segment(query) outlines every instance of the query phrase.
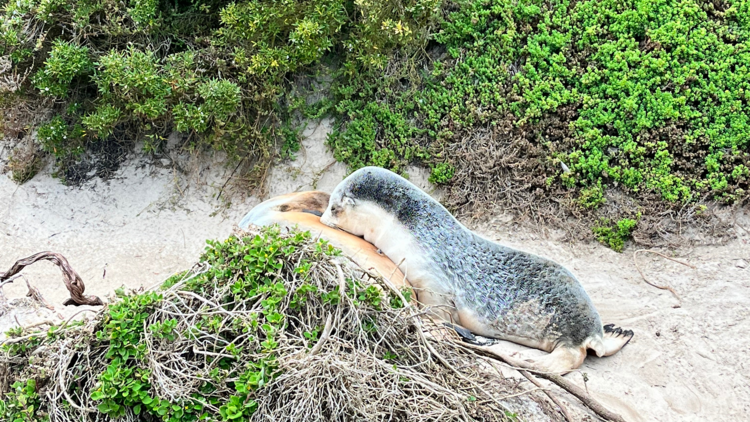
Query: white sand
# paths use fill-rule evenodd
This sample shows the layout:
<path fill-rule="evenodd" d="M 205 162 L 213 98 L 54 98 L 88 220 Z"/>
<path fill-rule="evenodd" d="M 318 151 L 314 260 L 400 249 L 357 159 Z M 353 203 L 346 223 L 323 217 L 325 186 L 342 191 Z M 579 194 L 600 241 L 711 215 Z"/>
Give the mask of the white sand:
<path fill-rule="evenodd" d="M 641 268 L 654 282 L 671 285 L 682 297 L 682 308 L 673 308 L 677 300 L 668 292 L 645 285 L 632 262 L 633 247 L 620 255 L 598 244 L 564 243 L 554 231 L 545 237 L 514 222 L 510 216 L 499 214 L 494 221 L 475 228 L 479 232 L 503 243 L 549 257 L 567 266 L 579 277 L 600 312 L 603 321 L 634 330 L 636 336 L 624 350 L 610 358 L 588 357 L 581 370 L 567 377 L 583 385 L 583 373 L 588 374 L 588 390 L 608 406 L 632 421 L 747 420 L 750 410 L 750 276 L 750 235 L 742 230 L 737 239 L 724 246 L 689 248 L 663 252 L 682 258 L 698 268 L 694 270 L 649 254 L 638 255 Z M 43 173 L 20 187 L 0 174 L 0 271 L 5 271 L 18 259 L 46 249 L 64 254 L 85 281 L 88 293 L 107 297 L 119 286 L 149 286 L 194 263 L 205 246 L 204 239 L 225 239 L 237 222 L 259 199 L 233 197 L 230 208 L 214 197 L 231 172 L 215 162 L 189 176 L 176 176 L 169 159 L 155 167 L 149 160 L 134 157 L 125 164 L 113 181 L 94 180 L 79 188 L 68 188 Z M 310 125 L 297 160 L 276 166 L 269 175 L 268 186 L 271 195 L 315 188 L 329 191 L 347 174 L 344 166 L 334 161 L 322 144 L 331 122 Z M 63 309 L 61 302 L 67 297 L 58 268 L 48 263 L 37 263 L 23 272 L 60 314 L 71 315 L 76 308 Z M 27 292 L 22 279 L 2 289 L 9 298 L 19 298 Z M 414 172 L 411 179 L 427 189 L 426 171 Z M 750 229 L 750 218 L 744 216 L 739 222 Z M 522 353 L 529 357 L 536 352 L 527 350 Z"/>

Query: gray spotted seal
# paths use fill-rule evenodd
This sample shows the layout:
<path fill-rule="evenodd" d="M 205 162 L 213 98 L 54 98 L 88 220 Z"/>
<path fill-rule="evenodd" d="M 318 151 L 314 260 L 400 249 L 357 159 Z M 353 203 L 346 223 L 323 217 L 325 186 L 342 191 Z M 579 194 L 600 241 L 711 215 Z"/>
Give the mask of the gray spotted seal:
<path fill-rule="evenodd" d="M 629 342 L 634 333 L 610 325 L 604 326 L 589 297 L 574 275 L 561 265 L 545 258 L 498 244 L 477 235 L 458 222 L 442 205 L 405 179 L 390 171 L 375 167 L 366 167 L 354 172 L 337 186 L 321 219 L 322 223 L 345 230 L 377 246 L 394 262 L 401 263 L 400 267 L 416 291 L 419 302 L 441 310 L 439 316 L 470 330 L 464 337 L 482 344 L 493 344 L 486 338 L 506 340 L 551 352 L 534 363 L 541 370 L 564 373 L 581 366 L 588 349 L 593 349 L 599 357 L 612 355 Z"/>
<path fill-rule="evenodd" d="M 335 229 L 321 223 L 320 217 L 328 205 L 330 194 L 319 191 L 307 191 L 287 194 L 267 200 L 256 206 L 244 216 L 238 226 L 243 229 L 247 229 L 251 224 L 258 226 L 269 226 L 275 224 L 285 228 L 296 227 L 304 231 L 310 231 L 314 237 L 319 236 L 335 247 L 342 250 L 343 254 L 352 259 L 356 264 L 365 269 L 374 271 L 390 281 L 394 286 L 400 288 L 409 287 L 409 283 L 401 271 L 388 257 L 378 252 L 376 247 L 362 239 L 344 231 Z"/>

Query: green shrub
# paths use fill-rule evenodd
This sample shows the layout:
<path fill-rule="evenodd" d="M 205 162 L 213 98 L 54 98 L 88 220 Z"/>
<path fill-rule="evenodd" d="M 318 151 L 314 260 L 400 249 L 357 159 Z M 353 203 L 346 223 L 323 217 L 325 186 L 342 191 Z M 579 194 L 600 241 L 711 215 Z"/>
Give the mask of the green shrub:
<path fill-rule="evenodd" d="M 347 19 L 344 0 L 277 0 L 265 1 L 251 0 L 246 2 L 232 3 L 222 9 L 220 16 L 222 25 L 218 30 L 215 42 L 218 46 L 230 49 L 234 54 L 233 61 L 247 76 L 268 77 L 271 82 L 278 82 L 278 77 L 319 60 L 323 55 L 333 47 L 336 38 Z"/>
<path fill-rule="evenodd" d="M 11 387 L 12 389 L 0 402 L 0 416 L 4 421 L 15 422 L 40 421 L 38 422 L 48 421 L 50 417 L 41 412 L 37 413 L 40 409 L 42 405 L 41 399 L 38 395 L 36 382 L 34 379 L 30 379 L 25 382 L 15 381 Z"/>
<path fill-rule="evenodd" d="M 592 227 L 593 232 L 597 240 L 617 252 L 622 252 L 624 246 L 624 242 L 630 237 L 632 232 L 637 225 L 637 219 L 624 219 L 620 220 L 614 225 L 607 219 L 602 219 L 599 226 Z"/>
<path fill-rule="evenodd" d="M 125 51 L 112 51 L 98 60 L 98 71 L 93 78 L 102 96 L 102 101 L 109 105 L 121 105 L 126 108 L 134 111 L 136 115 L 152 120 L 159 118 L 166 112 L 166 102 L 171 94 L 171 87 L 162 73 L 160 63 L 154 52 L 149 50 L 142 51 L 131 46 Z"/>
<path fill-rule="evenodd" d="M 276 276 L 283 270 L 303 275 L 311 264 L 305 261 L 297 268 L 288 268 L 287 258 L 310 239 L 310 233 L 298 233 L 292 236 L 282 237 L 278 228 L 268 228 L 260 235 L 243 239 L 232 237 L 223 242 L 208 241 L 208 246 L 202 260 L 210 264 L 210 270 L 188 280 L 184 285 L 184 290 L 206 295 L 215 288 L 225 289 L 228 310 L 234 309 L 232 303 L 260 299 L 260 308 L 250 321 L 235 319 L 230 326 L 224 327 L 224 316 L 212 315 L 201 316 L 187 332 L 177 332 L 178 321 L 172 318 L 161 321 L 149 320 L 154 308 L 164 300 L 163 293 L 151 292 L 132 296 L 118 291 L 119 301 L 110 307 L 102 329 L 97 332 L 97 338 L 107 345 L 106 359 L 111 363 L 99 377 L 98 388 L 92 392 L 92 399 L 99 401 L 98 410 L 112 418 L 122 417 L 129 407 L 136 414 L 149 413 L 166 421 L 192 421 L 211 416 L 205 404 L 210 403 L 217 406 L 222 420 L 248 419 L 258 406 L 251 398 L 254 391 L 266 384 L 278 374 L 275 335 L 284 330 L 285 316 L 278 310 L 288 294 L 283 283 L 277 281 Z M 224 350 L 240 357 L 249 352 L 263 357 L 254 362 L 248 362 L 245 369 L 230 383 L 235 393 L 222 403 L 211 394 L 210 381 L 203 389 L 207 395 L 177 404 L 151 395 L 151 373 L 144 361 L 148 349 L 144 339 L 146 325 L 155 338 L 172 343 L 177 337 L 209 333 L 220 338 L 250 339 L 246 346 L 253 345 L 252 336 L 245 335 L 250 331 L 262 333 L 266 338 L 259 343 L 259 350 L 253 351 L 236 348 L 230 344 Z M 169 289 L 184 279 L 187 273 L 181 273 L 164 282 L 162 290 Z M 321 242 L 318 246 L 321 255 L 337 253 L 330 246 Z M 225 365 L 219 365 L 217 369 L 239 368 L 227 361 Z M 224 382 L 224 376 L 215 370 L 216 382 Z"/>
<path fill-rule="evenodd" d="M 54 155 L 57 159 L 66 159 L 80 155 L 83 151 L 83 140 L 84 132 L 80 125 L 75 125 L 71 127 L 59 114 L 38 129 L 37 136 L 42 146 L 43 150 Z"/>
<path fill-rule="evenodd" d="M 131 7 L 127 9 L 130 16 L 137 25 L 142 26 L 152 26 L 156 23 L 155 21 L 158 11 L 158 0 L 130 0 L 129 2 Z"/>
<path fill-rule="evenodd" d="M 288 156 L 296 148 L 288 127 L 295 100 L 287 95 L 293 76 L 305 75 L 332 53 L 343 55 L 340 78 L 355 77 L 361 69 L 382 68 L 393 50 L 424 45 L 441 0 L 390 0 L 383 2 L 337 0 L 245 0 L 231 3 L 215 0 L 188 2 L 159 2 L 151 0 L 134 0 L 119 3 L 102 0 L 84 0 L 68 3 L 57 0 L 24 0 L 0 5 L 0 56 L 10 57 L 16 74 L 34 74 L 33 82 L 42 94 L 58 97 L 53 109 L 71 126 L 81 124 L 86 130 L 82 143 L 56 143 L 55 149 L 77 149 L 112 135 L 116 126 L 134 140 L 146 137 L 165 137 L 172 127 L 189 135 L 190 148 L 210 147 L 226 151 L 233 161 L 253 155 L 263 167 L 277 154 Z M 411 130 L 406 130 L 388 151 L 375 151 L 366 159 L 395 167 L 394 156 L 411 156 L 420 149 L 412 146 Z M 40 19 L 45 22 L 47 32 L 24 30 Z M 398 118 L 389 123 L 393 127 L 409 127 L 404 120 Z M 330 99 L 315 115 L 333 108 Z M 381 109 L 379 118 L 388 118 L 388 109 Z M 27 92 L 28 101 L 38 101 Z M 81 155 L 61 152 L 70 157 Z"/>
<path fill-rule="evenodd" d="M 201 106 L 197 106 L 193 104 L 178 103 L 174 107 L 172 111 L 177 131 L 186 133 L 191 131 L 200 132 L 205 132 L 208 128 L 209 122 L 209 118 L 203 110 Z"/>
<path fill-rule="evenodd" d="M 44 95 L 48 95 L 60 97 L 66 97 L 71 83 L 75 77 L 88 74 L 94 66 L 89 58 L 89 51 L 87 47 L 78 46 L 72 43 L 57 39 L 54 42 L 51 50 L 43 68 L 37 73 L 34 81 L 36 87 Z"/>
<path fill-rule="evenodd" d="M 230 115 L 237 112 L 241 101 L 241 92 L 239 86 L 230 81 L 213 79 L 197 85 L 197 90 L 204 102 L 202 107 L 213 119 L 221 124 L 227 120 Z"/>
<path fill-rule="evenodd" d="M 442 151 L 477 131 L 508 120 L 531 138 L 540 139 L 557 117 L 565 118 L 572 140 L 564 136 L 546 142 L 552 157 L 567 163 L 570 173 L 551 172 L 549 166 L 540 178 L 581 190 L 581 205 L 594 208 L 600 203 L 599 190 L 622 185 L 633 194 L 656 192 L 666 201 L 691 201 L 708 192 L 730 202 L 747 189 L 747 181 L 730 177 L 736 167 L 750 163 L 750 109 L 745 94 L 750 91 L 750 29 L 741 10 L 748 10 L 748 2 L 739 0 L 713 7 L 694 0 L 556 1 L 454 0 L 433 37 L 439 52 L 442 47 L 448 55 L 435 61 L 394 55 L 387 64 L 392 73 L 362 73 L 339 88 L 337 112 L 343 124 L 332 145 L 339 158 L 354 168 L 375 163 L 381 149 L 389 154 L 388 167 L 412 159 L 398 149 L 404 132 L 412 147 L 430 145 L 429 151 Z M 428 162 L 441 163 L 446 158 L 424 154 Z M 419 59 L 427 71 L 413 72 Z M 367 108 L 396 113 L 386 117 Z M 402 122 L 397 128 L 387 125 L 388 120 Z M 575 112 L 558 114 L 561 109 Z"/>
<path fill-rule="evenodd" d="M 81 120 L 84 126 L 91 132 L 95 133 L 98 138 L 103 139 L 108 137 L 112 132 L 114 128 L 120 120 L 122 116 L 122 111 L 118 108 L 110 104 L 105 104 L 97 108 L 93 113 L 83 116 Z"/>
<path fill-rule="evenodd" d="M 282 233 L 280 227 L 267 227 L 255 234 L 229 238 L 224 241 L 209 241 L 200 265 L 170 277 L 159 288 L 143 292 L 116 290 L 117 299 L 107 306 L 95 324 L 76 323 L 29 334 L 20 328 L 7 332 L 8 337 L 27 337 L 3 346 L 2 350 L 15 358 L 9 366 L 12 380 L 31 371 L 48 394 L 59 386 L 56 375 L 29 365 L 28 359 L 58 359 L 62 357 L 39 355 L 42 350 L 58 350 L 63 341 L 74 357 L 68 369 L 66 391 L 85 407 L 96 408 L 91 417 L 116 419 L 133 415 L 143 420 L 161 420 L 167 422 L 189 422 L 201 420 L 249 420 L 259 407 L 256 400 L 266 394 L 277 394 L 263 389 L 289 368 L 286 358 L 306 354 L 319 339 L 327 315 L 338 314 L 337 336 L 359 348 L 366 343 L 380 356 L 392 343 L 381 345 L 382 335 L 373 336 L 378 324 L 398 319 L 396 309 L 405 305 L 395 294 L 384 295 L 382 289 L 359 280 L 353 271 L 332 262 L 341 252 L 322 240 L 314 239 L 309 232 Z M 47 420 L 46 415 L 55 408 L 57 417 L 69 419 L 76 410 L 68 407 L 62 394 L 55 394 L 54 403 L 40 399 L 46 392 L 38 390 L 34 379 L 12 384 L 13 391 L 0 398 L 0 419 L 12 421 Z M 180 391 L 164 390 L 165 380 L 174 376 L 176 369 L 192 383 Z M 332 274 L 342 269 L 343 281 Z M 404 353 L 416 362 L 420 355 Z M 340 283 L 345 283 L 346 292 L 339 292 Z M 405 362 L 396 358 L 392 365 Z"/>

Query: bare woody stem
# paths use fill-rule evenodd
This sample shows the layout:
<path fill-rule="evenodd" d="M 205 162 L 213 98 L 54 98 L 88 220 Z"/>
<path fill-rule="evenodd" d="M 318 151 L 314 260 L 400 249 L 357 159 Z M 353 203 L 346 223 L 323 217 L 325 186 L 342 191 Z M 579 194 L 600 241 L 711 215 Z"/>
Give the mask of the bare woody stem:
<path fill-rule="evenodd" d="M 70 265 L 65 257 L 60 254 L 48 251 L 44 251 L 19 260 L 5 273 L 0 273 L 0 285 L 5 281 L 22 271 L 25 267 L 41 260 L 47 260 L 60 267 L 63 274 L 63 280 L 70 294 L 70 298 L 66 299 L 63 303 L 64 306 L 71 305 L 79 306 L 83 305 L 100 306 L 105 305 L 99 297 L 91 295 L 84 295 L 85 285 L 81 278 Z"/>

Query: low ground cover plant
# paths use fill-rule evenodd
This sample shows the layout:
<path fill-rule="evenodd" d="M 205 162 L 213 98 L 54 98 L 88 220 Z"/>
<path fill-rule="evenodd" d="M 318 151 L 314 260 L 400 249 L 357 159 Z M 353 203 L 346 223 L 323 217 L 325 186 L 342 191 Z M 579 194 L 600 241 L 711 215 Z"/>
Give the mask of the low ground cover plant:
<path fill-rule="evenodd" d="M 548 159 L 566 164 L 566 171 L 558 165 L 554 183 L 591 189 L 602 184 L 622 186 L 632 192 L 657 191 L 665 201 L 689 201 L 705 191 L 730 202 L 743 196 L 748 187 L 747 170 L 750 146 L 747 72 L 750 67 L 750 31 L 744 13 L 750 6 L 741 0 L 709 5 L 692 1 L 653 0 L 621 2 L 597 1 L 541 1 L 466 0 L 453 2 L 431 37 L 445 54 L 425 67 L 408 90 L 395 87 L 411 71 L 409 62 L 395 56 L 394 73 L 380 86 L 370 87 L 358 80 L 338 88 L 343 98 L 337 105 L 351 120 L 334 144 L 341 152 L 341 157 L 355 164 L 377 161 L 380 155 L 393 155 L 394 162 L 380 161 L 394 168 L 396 160 L 413 161 L 412 151 L 399 147 L 404 139 L 424 139 L 423 145 L 436 148 L 460 141 L 456 136 L 476 127 L 494 126 L 500 121 L 510 118 L 515 126 L 541 135 L 546 117 L 571 108 L 575 111 L 563 119 L 568 127 L 563 139 L 546 139 L 542 136 L 536 141 L 547 149 Z M 444 166 L 436 166 L 434 180 L 448 181 Z M 382 139 L 384 147 L 371 150 L 359 146 Z"/>

